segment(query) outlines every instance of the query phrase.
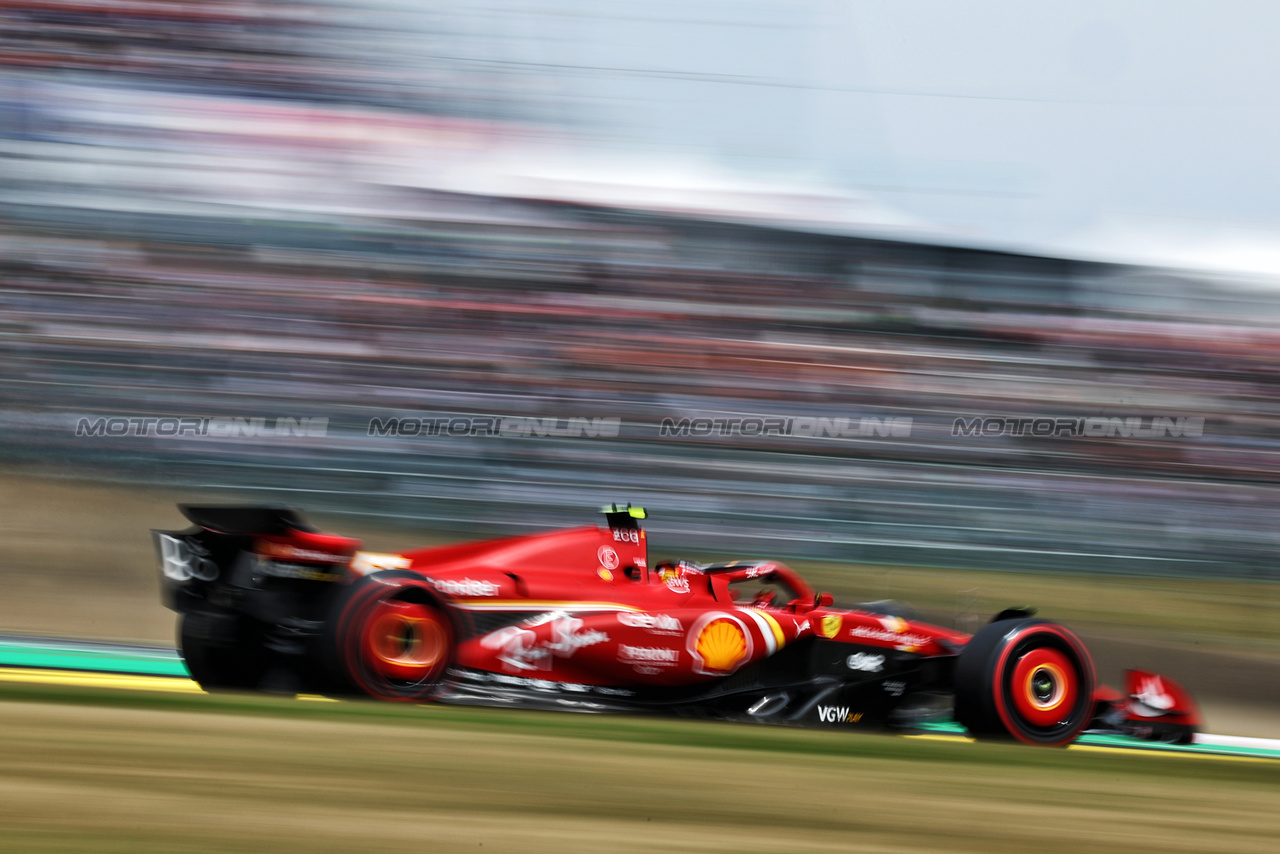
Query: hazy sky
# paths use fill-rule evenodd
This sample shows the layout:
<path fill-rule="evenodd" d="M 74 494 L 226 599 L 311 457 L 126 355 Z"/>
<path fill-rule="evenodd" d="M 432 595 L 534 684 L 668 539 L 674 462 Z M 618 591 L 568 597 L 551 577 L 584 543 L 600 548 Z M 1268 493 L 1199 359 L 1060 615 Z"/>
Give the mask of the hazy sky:
<path fill-rule="evenodd" d="M 769 180 L 794 180 L 863 195 L 921 220 L 958 242 L 1113 258 L 1280 272 L 1280 4 L 1261 2 L 1072 2 L 784 0 L 503 0 L 422 7 L 402 0 L 376 0 L 400 9 L 422 38 L 401 36 L 401 50 L 486 73 L 546 119 L 575 127 L 577 145 L 641 165 L 667 159 Z"/>

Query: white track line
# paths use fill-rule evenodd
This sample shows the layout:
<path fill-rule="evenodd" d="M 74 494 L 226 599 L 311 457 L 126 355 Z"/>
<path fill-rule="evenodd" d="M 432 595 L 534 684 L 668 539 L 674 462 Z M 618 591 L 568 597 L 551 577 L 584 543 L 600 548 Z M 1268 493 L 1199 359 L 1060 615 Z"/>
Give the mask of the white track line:
<path fill-rule="evenodd" d="M 1235 747 L 1276 750 L 1280 751 L 1280 739 L 1275 739 L 1207 734 L 1201 733 L 1194 736 L 1194 744 L 1210 746 Z"/>

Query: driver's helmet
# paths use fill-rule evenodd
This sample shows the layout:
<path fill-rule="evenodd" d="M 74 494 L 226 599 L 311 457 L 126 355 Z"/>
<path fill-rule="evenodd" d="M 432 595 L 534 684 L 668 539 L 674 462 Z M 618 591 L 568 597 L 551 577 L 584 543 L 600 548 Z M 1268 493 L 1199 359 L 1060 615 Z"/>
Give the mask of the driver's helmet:
<path fill-rule="evenodd" d="M 692 574 L 702 574 L 702 566 L 692 561 L 682 560 L 664 561 L 655 567 L 659 579 L 663 581 L 679 579 Z"/>
<path fill-rule="evenodd" d="M 657 566 L 657 573 L 660 581 L 667 583 L 675 581 L 681 578 L 685 575 L 685 561 L 677 561 L 675 562 L 665 562 Z"/>

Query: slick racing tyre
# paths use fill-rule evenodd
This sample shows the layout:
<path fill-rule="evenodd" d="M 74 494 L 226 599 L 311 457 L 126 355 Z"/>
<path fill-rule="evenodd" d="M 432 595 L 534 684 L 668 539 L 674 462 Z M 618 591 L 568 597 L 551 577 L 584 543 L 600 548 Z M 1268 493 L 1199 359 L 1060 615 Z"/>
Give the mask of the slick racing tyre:
<path fill-rule="evenodd" d="M 262 678 L 264 670 L 264 655 L 258 635 L 233 613 L 197 611 L 181 615 L 178 630 L 180 652 L 192 679 L 206 691 L 227 690 L 250 690 L 257 687 Z"/>
<path fill-rule="evenodd" d="M 1092 713 L 1095 676 L 1091 657 L 1079 638 L 1065 627 L 1041 619 L 1021 618 L 994 622 L 981 629 L 961 651 L 955 673 L 955 718 L 976 737 L 1011 737 L 1026 744 L 1064 746 L 1074 740 L 1087 725 Z"/>
<path fill-rule="evenodd" d="M 421 575 L 404 571 L 385 571 L 367 576 L 339 594 L 328 621 L 325 640 L 331 671 L 338 685 L 379 699 L 420 702 L 432 699 L 438 692 L 453 656 L 456 632 L 444 608 Z"/>

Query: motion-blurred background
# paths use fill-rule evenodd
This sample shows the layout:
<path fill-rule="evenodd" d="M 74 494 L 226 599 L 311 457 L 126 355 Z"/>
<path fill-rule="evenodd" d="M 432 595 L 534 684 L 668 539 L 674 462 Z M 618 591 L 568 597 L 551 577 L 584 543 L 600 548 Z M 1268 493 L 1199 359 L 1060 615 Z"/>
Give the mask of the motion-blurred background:
<path fill-rule="evenodd" d="M 160 606 L 150 530 L 184 527 L 174 502 L 284 501 L 377 551 L 596 521 L 601 503 L 644 504 L 653 557 L 782 557 L 843 603 L 903 598 L 933 621 L 972 631 L 1003 607 L 1033 605 L 1085 638 L 1103 681 L 1122 686 L 1121 667 L 1153 668 L 1187 686 L 1215 734 L 1280 738 L 1280 400 L 1280 11 L 1263 2 L 910 0 L 0 0 L 0 649 L 68 648 L 29 636 L 173 644 L 174 615 Z M 6 851 L 192 851 L 883 851 L 1276 850 L 1276 773 L 1266 764 L 892 740 L 670 722 L 519 717 L 517 713 L 126 693 L 3 668 L 0 677 L 0 823 Z"/>
<path fill-rule="evenodd" d="M 434 531 L 496 533 L 585 520 L 598 503 L 629 500 L 651 508 L 655 539 L 705 550 L 916 565 L 1270 578 L 1278 533 L 1276 234 L 1280 232 L 1273 55 L 1267 21 L 1179 8 L 1083 4 L 1049 18 L 1014 5 L 803 3 L 349 0 L 3 0 L 0 24 L 0 456 L 13 472 L 165 487 L 187 497 L 275 500 Z M 956 418 L 1121 418 L 1109 436 L 956 435 Z M 744 429 L 663 436 L 663 421 L 731 418 L 830 419 L 845 435 L 743 435 Z M 538 418 L 532 436 L 459 427 L 455 435 L 381 435 L 370 420 L 467 418 Z M 245 419 L 232 435 L 161 434 L 161 422 L 108 435 L 127 418 Z M 617 435 L 550 435 L 576 419 L 618 419 Z M 1203 430 L 1148 435 L 1158 419 L 1203 419 Z"/>

